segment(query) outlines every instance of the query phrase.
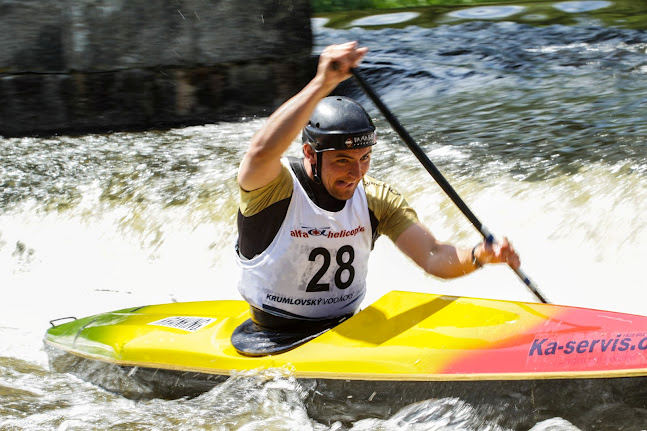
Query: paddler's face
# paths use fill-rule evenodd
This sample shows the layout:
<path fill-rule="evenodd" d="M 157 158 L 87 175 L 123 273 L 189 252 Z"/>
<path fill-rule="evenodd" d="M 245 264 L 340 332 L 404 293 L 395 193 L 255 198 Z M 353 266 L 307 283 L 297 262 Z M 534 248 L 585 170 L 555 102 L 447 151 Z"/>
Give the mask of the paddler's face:
<path fill-rule="evenodd" d="M 372 147 L 354 149 L 326 151 L 322 153 L 322 167 L 321 171 L 322 179 L 322 183 L 330 195 L 339 200 L 347 200 L 352 197 L 357 186 L 369 169 L 372 151 Z M 313 160 L 316 164 L 316 157 L 315 155 Z"/>

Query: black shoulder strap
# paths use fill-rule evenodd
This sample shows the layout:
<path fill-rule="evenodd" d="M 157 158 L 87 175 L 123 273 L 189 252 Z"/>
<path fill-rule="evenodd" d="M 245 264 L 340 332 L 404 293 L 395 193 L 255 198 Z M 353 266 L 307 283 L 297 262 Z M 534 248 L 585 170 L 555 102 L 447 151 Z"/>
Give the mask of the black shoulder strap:
<path fill-rule="evenodd" d="M 292 170 L 295 174 L 299 182 L 303 187 L 306 193 L 311 200 L 317 204 L 316 196 L 312 187 L 312 182 L 308 176 L 305 170 L 302 159 L 294 157 L 289 157 L 288 159 Z"/>

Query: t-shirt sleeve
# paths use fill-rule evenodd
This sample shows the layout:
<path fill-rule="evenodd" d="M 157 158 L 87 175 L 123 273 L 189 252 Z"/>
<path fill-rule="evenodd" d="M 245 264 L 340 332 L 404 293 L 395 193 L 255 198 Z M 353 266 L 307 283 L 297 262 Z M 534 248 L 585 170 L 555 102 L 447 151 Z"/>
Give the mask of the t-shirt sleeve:
<path fill-rule="evenodd" d="M 386 235 L 395 243 L 400 235 L 407 229 L 419 221 L 415 210 L 411 208 L 403 196 L 388 184 L 365 175 L 364 184 L 369 208 L 377 219 L 378 223 L 377 233 L 381 235 Z"/>
<path fill-rule="evenodd" d="M 292 195 L 293 187 L 293 180 L 286 166 L 282 166 L 279 176 L 267 185 L 252 191 L 247 191 L 239 187 L 240 197 L 239 209 L 243 216 L 249 217 L 259 213 L 273 204 L 282 200 L 288 198 Z"/>

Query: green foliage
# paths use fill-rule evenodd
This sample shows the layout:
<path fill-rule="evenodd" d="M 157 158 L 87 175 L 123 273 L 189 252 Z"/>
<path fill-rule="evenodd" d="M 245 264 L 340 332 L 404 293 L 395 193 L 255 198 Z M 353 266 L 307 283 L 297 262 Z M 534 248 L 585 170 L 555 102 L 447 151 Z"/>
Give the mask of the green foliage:
<path fill-rule="evenodd" d="M 339 11 L 359 10 L 366 9 L 388 9 L 409 7 L 430 6 L 438 6 L 467 5 L 472 4 L 501 2 L 501 0 L 310 0 L 315 13 Z"/>

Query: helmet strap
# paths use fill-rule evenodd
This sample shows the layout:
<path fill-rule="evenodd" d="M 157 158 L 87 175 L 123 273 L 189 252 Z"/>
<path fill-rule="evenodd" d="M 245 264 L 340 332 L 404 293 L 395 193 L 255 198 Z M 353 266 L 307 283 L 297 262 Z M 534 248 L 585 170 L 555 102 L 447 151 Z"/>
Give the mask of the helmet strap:
<path fill-rule="evenodd" d="M 316 184 L 321 184 L 322 182 L 321 176 L 322 154 L 321 152 L 316 152 L 316 164 L 311 164 L 311 168 L 313 173 L 313 178 Z"/>

